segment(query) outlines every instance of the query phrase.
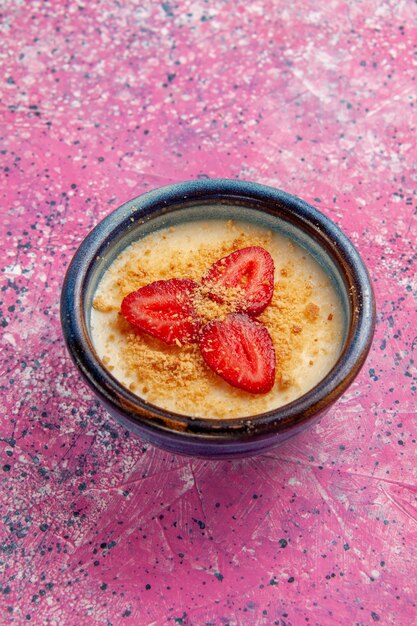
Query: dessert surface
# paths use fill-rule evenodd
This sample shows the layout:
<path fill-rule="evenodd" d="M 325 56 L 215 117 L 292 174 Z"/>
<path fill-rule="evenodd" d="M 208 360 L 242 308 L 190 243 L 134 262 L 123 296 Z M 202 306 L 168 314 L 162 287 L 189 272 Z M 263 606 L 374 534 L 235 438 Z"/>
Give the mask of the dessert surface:
<path fill-rule="evenodd" d="M 339 299 L 330 281 L 316 261 L 303 249 L 279 233 L 242 222 L 213 220 L 183 224 L 156 232 L 132 244 L 121 253 L 101 280 L 94 299 L 91 317 L 91 329 L 94 346 L 107 369 L 129 389 L 154 404 L 178 413 L 202 417 L 228 418 L 258 414 L 283 405 L 297 398 L 321 380 L 337 360 L 341 347 L 343 318 Z M 197 343 L 168 345 L 147 333 L 136 331 L 120 314 L 121 301 L 130 293 L 155 281 L 176 279 L 186 279 L 200 283 L 211 265 L 223 257 L 248 246 L 259 246 L 271 254 L 276 268 L 272 301 L 257 315 L 271 335 L 276 355 L 276 375 L 272 391 L 259 395 L 236 389 L 216 375 L 205 363 Z M 204 296 L 204 289 L 194 301 L 198 316 L 205 323 L 222 318 L 231 312 L 230 305 Z"/>

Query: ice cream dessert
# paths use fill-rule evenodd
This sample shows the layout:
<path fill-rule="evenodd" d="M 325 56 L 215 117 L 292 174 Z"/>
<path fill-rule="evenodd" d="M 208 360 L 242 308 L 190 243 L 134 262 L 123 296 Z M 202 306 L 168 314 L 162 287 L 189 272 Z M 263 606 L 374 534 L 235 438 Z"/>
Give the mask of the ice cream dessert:
<path fill-rule="evenodd" d="M 148 235 L 125 248 L 102 277 L 96 291 L 91 312 L 91 337 L 97 353 L 106 368 L 124 385 L 147 401 L 177 413 L 204 418 L 227 418 L 251 416 L 279 407 L 297 398 L 316 385 L 334 365 L 340 352 L 343 338 L 343 313 L 339 296 L 324 270 L 307 251 L 282 234 L 244 222 L 209 220 L 184 223 Z"/>

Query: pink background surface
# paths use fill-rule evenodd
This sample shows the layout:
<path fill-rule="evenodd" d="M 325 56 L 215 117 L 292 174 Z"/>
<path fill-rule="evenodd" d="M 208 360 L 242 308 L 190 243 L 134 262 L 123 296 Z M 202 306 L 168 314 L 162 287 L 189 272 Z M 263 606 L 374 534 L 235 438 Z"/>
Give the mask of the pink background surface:
<path fill-rule="evenodd" d="M 1 169 L 1 433 L 0 620 L 1 624 L 74 625 L 254 625 L 417 624 L 416 591 L 417 560 L 416 399 L 417 312 L 416 85 L 417 4 L 411 0 L 241 1 L 118 2 L 114 0 L 79 2 L 1 1 L 0 155 Z M 370 268 L 379 306 L 376 336 L 368 361 L 353 386 L 317 426 L 272 452 L 249 460 L 213 462 L 173 456 L 127 435 L 96 402 L 79 377 L 65 349 L 59 323 L 59 294 L 65 270 L 79 242 L 99 220 L 125 201 L 156 186 L 202 176 L 239 178 L 277 186 L 310 202 L 336 221 L 356 244 Z"/>

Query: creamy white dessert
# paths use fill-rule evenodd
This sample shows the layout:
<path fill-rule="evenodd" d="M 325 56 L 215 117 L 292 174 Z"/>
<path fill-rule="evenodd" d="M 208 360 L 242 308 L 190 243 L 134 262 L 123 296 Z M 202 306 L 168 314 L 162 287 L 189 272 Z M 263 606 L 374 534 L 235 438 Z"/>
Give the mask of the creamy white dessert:
<path fill-rule="evenodd" d="M 128 246 L 111 265 L 98 285 L 91 313 L 91 329 L 93 344 L 104 365 L 120 382 L 142 398 L 162 408 L 182 414 L 206 418 L 229 418 L 255 415 L 284 405 L 299 397 L 316 385 L 332 368 L 340 354 L 343 332 L 343 313 L 339 297 L 325 272 L 309 253 L 281 234 L 244 222 L 220 221 L 190 222 L 153 233 Z M 120 305 L 126 295 L 154 281 L 172 278 L 188 278 L 198 282 L 212 263 L 234 251 L 249 246 L 262 246 L 272 255 L 275 266 L 274 294 L 271 302 L 258 318 L 267 328 L 272 338 L 276 354 L 276 374 L 274 388 L 266 394 L 252 394 L 231 386 L 214 373 L 204 362 L 197 344 L 169 345 L 133 328 L 120 314 Z M 223 313 L 215 302 L 206 301 L 199 314 L 207 321 Z"/>

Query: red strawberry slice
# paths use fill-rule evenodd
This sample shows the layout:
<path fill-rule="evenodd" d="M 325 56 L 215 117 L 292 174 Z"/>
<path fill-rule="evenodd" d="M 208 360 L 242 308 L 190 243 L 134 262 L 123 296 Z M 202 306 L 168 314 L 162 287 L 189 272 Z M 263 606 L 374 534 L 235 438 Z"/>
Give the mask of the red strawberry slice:
<path fill-rule="evenodd" d="M 274 287 L 274 263 L 272 257 L 264 248 L 256 246 L 239 249 L 219 260 L 212 265 L 202 280 L 202 284 L 209 289 L 210 294 L 213 299 L 223 302 L 229 300 L 234 307 L 236 311 L 243 311 L 255 316 L 261 313 L 271 301 Z M 235 294 L 230 294 L 230 288 L 237 288 Z"/>
<path fill-rule="evenodd" d="M 134 328 L 144 331 L 168 344 L 181 343 L 181 344 L 194 342 L 198 339 L 199 322 L 192 303 L 193 294 L 198 285 L 193 280 L 172 278 L 168 280 L 159 280 L 151 283 L 127 295 L 123 300 L 121 306 L 121 312 L 125 319 L 132 324 Z"/>
<path fill-rule="evenodd" d="M 275 351 L 271 337 L 267 329 L 262 323 L 243 313 L 233 313 L 228 315 L 222 320 L 212 320 L 201 329 L 199 345 L 204 360 L 211 369 L 231 385 L 252 393 L 264 394 L 271 390 L 274 384 L 275 374 Z"/>

